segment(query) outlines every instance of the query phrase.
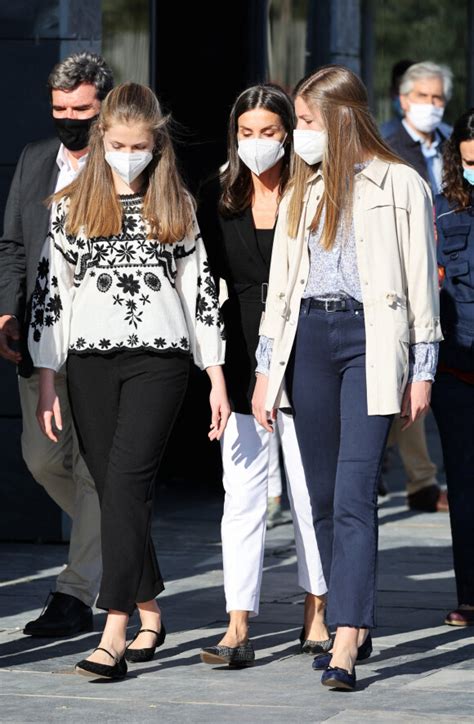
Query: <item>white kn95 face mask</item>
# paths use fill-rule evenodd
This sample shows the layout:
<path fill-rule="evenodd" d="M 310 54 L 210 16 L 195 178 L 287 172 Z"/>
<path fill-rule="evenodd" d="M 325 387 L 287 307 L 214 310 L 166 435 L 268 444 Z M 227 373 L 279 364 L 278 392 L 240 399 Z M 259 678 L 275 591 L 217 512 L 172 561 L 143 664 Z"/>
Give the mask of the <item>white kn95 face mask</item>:
<path fill-rule="evenodd" d="M 310 129 L 306 130 L 296 129 L 293 131 L 294 147 L 295 153 L 299 156 L 309 165 L 314 165 L 322 160 L 327 144 L 327 135 L 326 131 L 318 131 Z"/>
<path fill-rule="evenodd" d="M 109 151 L 105 153 L 105 159 L 112 169 L 121 177 L 123 181 L 129 185 L 136 179 L 149 164 L 153 158 L 153 154 L 149 151 L 139 151 L 130 153 L 118 151 Z"/>
<path fill-rule="evenodd" d="M 251 139 L 242 139 L 238 141 L 238 155 L 243 162 L 254 174 L 258 176 L 274 166 L 284 155 L 284 138 L 282 142 L 272 139 L 249 138 Z"/>

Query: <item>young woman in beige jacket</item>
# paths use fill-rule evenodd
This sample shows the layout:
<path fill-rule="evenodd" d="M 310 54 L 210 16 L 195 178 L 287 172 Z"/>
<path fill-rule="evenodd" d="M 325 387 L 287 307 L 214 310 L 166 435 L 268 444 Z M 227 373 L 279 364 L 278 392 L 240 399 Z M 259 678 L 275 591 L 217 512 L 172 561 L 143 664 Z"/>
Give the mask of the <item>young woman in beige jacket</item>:
<path fill-rule="evenodd" d="M 297 128 L 294 135 L 296 157 L 291 185 L 281 203 L 274 243 L 265 316 L 261 326 L 253 409 L 257 420 L 271 430 L 276 408 L 287 403 L 285 385 L 294 411 L 296 430 L 312 502 L 316 534 L 325 576 L 329 585 L 327 620 L 337 631 L 332 654 L 318 656 L 312 667 L 323 670 L 322 683 L 330 687 L 355 688 L 355 661 L 371 653 L 370 629 L 375 625 L 377 530 L 376 486 L 386 439 L 393 416 L 401 413 L 407 427 L 428 410 L 440 334 L 436 262 L 431 194 L 421 177 L 391 152 L 381 139 L 369 110 L 366 89 L 358 77 L 345 67 L 326 66 L 301 82 L 296 91 Z"/>

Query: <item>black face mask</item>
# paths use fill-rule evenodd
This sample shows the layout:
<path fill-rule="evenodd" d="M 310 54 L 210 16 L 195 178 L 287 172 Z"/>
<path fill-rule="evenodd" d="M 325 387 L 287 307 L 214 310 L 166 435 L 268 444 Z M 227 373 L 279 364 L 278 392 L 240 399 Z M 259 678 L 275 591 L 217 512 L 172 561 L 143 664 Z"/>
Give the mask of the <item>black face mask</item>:
<path fill-rule="evenodd" d="M 68 150 L 77 151 L 85 149 L 88 145 L 90 128 L 92 124 L 98 117 L 97 115 L 91 118 L 80 119 L 53 118 L 55 125 L 57 134 L 60 140 Z"/>

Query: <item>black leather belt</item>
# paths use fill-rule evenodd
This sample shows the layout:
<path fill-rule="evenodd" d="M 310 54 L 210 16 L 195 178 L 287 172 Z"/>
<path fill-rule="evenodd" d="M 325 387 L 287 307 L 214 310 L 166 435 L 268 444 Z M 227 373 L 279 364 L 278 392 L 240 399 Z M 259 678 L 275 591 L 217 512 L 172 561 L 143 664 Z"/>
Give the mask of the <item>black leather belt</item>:
<path fill-rule="evenodd" d="M 328 312 L 347 311 L 352 310 L 357 311 L 363 309 L 363 304 L 360 302 L 352 298 L 346 298 L 337 300 L 309 298 L 304 298 L 301 303 L 302 308 L 308 311 L 311 309 L 319 309 Z"/>

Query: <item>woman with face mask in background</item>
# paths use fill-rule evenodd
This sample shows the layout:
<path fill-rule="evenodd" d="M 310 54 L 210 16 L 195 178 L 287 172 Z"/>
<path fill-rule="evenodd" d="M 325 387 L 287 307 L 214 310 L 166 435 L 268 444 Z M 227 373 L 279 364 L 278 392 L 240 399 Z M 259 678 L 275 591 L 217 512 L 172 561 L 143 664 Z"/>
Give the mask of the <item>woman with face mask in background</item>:
<path fill-rule="evenodd" d="M 365 86 L 353 72 L 341 66 L 325 66 L 298 84 L 295 96 L 297 127 L 294 135 L 295 165 L 291 181 L 280 206 L 272 258 L 266 313 L 261 326 L 253 406 L 257 419 L 267 430 L 285 391 L 285 377 L 294 414 L 297 435 L 315 518 L 316 534 L 328 590 L 327 624 L 337 630 L 332 652 L 315 658 L 313 666 L 323 670 L 322 683 L 328 687 L 356 688 L 355 661 L 368 657 L 372 649 L 370 630 L 375 624 L 377 533 L 377 486 L 386 439 L 393 416 L 401 412 L 407 427 L 428 409 L 440 335 L 436 267 L 430 190 L 417 173 L 403 163 L 383 142 L 369 110 Z"/>
<path fill-rule="evenodd" d="M 474 107 L 458 118 L 444 152 L 443 193 L 436 197 L 435 205 L 438 242 L 438 261 L 442 283 L 440 292 L 441 322 L 444 339 L 440 346 L 439 362 L 432 397 L 432 406 L 441 438 L 448 490 L 458 607 L 447 615 L 444 623 L 457 626 L 474 625 L 474 362 L 474 211 L 472 202 L 474 183 Z"/>
<path fill-rule="evenodd" d="M 227 287 L 228 297 L 222 308 L 225 324 L 227 345 L 224 372 L 233 411 L 221 443 L 225 496 L 224 511 L 221 525 L 226 605 L 230 618 L 228 629 L 218 645 L 202 649 L 201 658 L 207 664 L 227 663 L 232 667 L 253 665 L 255 656 L 252 644 L 248 637 L 249 617 L 258 615 L 263 563 L 270 465 L 274 436 L 259 426 L 252 415 L 250 402 L 254 385 L 259 322 L 264 309 L 275 223 L 280 199 L 288 181 L 294 123 L 293 103 L 280 87 L 268 84 L 248 88 L 238 97 L 230 113 L 228 139 L 228 161 L 217 181 L 205 185 L 198 208 L 198 218 L 206 244 L 213 274 L 220 279 L 221 300 Z M 328 650 L 331 642 L 324 620 L 326 586 L 322 574 L 308 494 L 290 411 L 279 410 L 276 424 L 281 440 L 296 539 L 299 584 L 306 592 L 304 622 L 301 638 L 302 650 L 311 653 Z"/>
<path fill-rule="evenodd" d="M 147 87 L 129 82 L 113 89 L 103 103 L 97 123 L 91 129 L 89 161 L 79 178 L 53 197 L 52 229 L 40 260 L 33 304 L 29 345 L 35 367 L 40 368 L 40 394 L 37 416 L 43 432 L 54 442 L 61 433 L 61 411 L 55 389 L 55 373 L 67 359 L 69 394 L 81 450 L 95 482 L 101 506 L 103 573 L 97 606 L 109 611 L 99 647 L 75 667 L 79 673 L 113 679 L 125 677 L 128 661 L 147 661 L 164 641 L 165 630 L 155 598 L 164 588 L 151 537 L 154 477 L 185 392 L 192 353 L 195 364 L 206 370 L 212 382 L 211 401 L 212 419 L 210 439 L 220 439 L 230 412 L 222 370 L 225 351 L 215 286 L 207 268 L 207 260 L 194 213 L 193 203 L 179 176 L 168 130 L 169 118 L 163 116 L 155 95 Z M 142 627 L 126 649 L 126 627 L 136 605 Z"/>

